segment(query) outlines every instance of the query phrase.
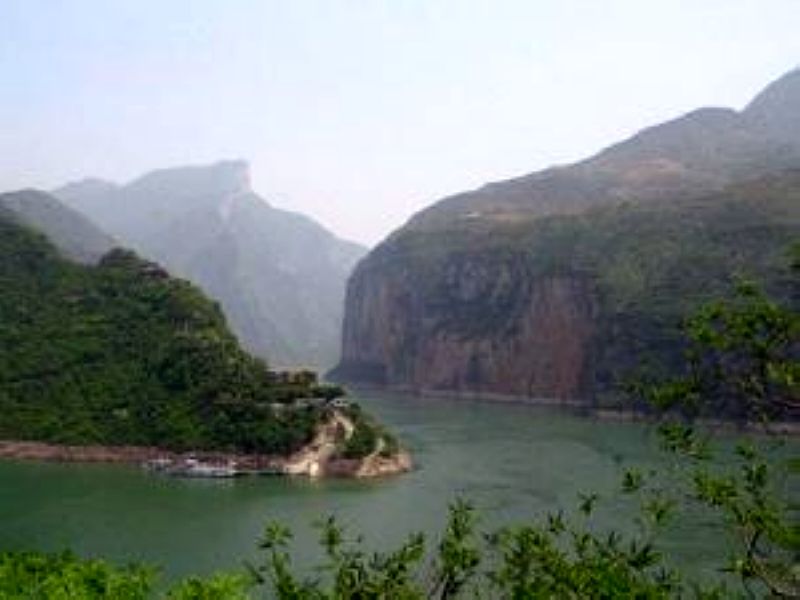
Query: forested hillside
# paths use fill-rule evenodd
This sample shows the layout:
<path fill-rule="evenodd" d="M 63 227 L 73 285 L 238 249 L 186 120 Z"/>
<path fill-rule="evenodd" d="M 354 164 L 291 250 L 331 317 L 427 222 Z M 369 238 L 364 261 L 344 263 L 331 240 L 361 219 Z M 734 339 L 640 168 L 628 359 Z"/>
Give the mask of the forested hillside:
<path fill-rule="evenodd" d="M 173 449 L 213 449 L 286 454 L 309 440 L 320 417 L 318 409 L 310 407 L 274 411 L 270 403 L 283 403 L 314 393 L 314 378 L 301 378 L 291 384 L 280 383 L 264 362 L 245 353 L 227 327 L 219 307 L 188 282 L 172 278 L 158 265 L 144 261 L 127 250 L 115 249 L 105 255 L 95 267 L 67 261 L 43 235 L 19 223 L 10 211 L 0 209 L 0 438 L 40 440 L 69 444 L 150 445 Z"/>

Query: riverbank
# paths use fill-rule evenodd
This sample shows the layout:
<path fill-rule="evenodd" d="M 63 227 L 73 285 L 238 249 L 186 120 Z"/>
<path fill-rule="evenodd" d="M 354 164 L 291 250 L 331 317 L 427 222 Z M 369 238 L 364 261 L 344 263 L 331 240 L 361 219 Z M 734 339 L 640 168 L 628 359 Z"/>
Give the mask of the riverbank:
<path fill-rule="evenodd" d="M 468 391 L 417 389 L 406 386 L 383 386 L 363 384 L 349 386 L 356 396 L 360 393 L 388 393 L 408 397 L 428 399 L 463 400 L 488 404 L 507 404 L 562 409 L 573 415 L 602 421 L 619 422 L 634 422 L 646 424 L 656 422 L 656 416 L 637 410 L 611 406 L 593 406 L 589 401 L 578 399 L 536 398 L 526 396 L 492 393 L 485 393 Z M 767 423 L 742 423 L 720 419 L 699 419 L 697 423 L 725 431 L 745 431 L 751 433 L 770 435 L 781 435 L 800 438 L 800 421 L 779 421 Z"/>
<path fill-rule="evenodd" d="M 778 435 L 800 437 L 800 422 L 793 422 L 781 421 L 762 423 L 749 422 L 743 423 L 718 419 L 697 419 L 697 423 L 710 428 L 722 431 L 736 432 L 736 431 L 768 435 Z M 651 423 L 655 422 L 655 416 L 636 411 L 610 408 L 598 408 L 589 410 L 586 414 L 603 421 Z"/>
<path fill-rule="evenodd" d="M 264 475 L 355 478 L 359 479 L 392 476 L 409 471 L 414 467 L 410 455 L 404 449 L 386 457 L 378 446 L 371 454 L 359 459 L 344 459 L 337 452 L 341 442 L 352 434 L 352 424 L 347 417 L 337 411 L 330 420 L 320 426 L 310 443 L 289 456 L 203 451 L 178 452 L 150 446 L 66 445 L 24 440 L 0 440 L 0 459 L 55 462 L 132 464 L 176 475 L 217 477 L 223 472 L 225 476 Z"/>
<path fill-rule="evenodd" d="M 401 450 L 395 456 L 385 457 L 374 454 L 361 459 L 330 458 L 322 464 L 316 463 L 305 452 L 301 461 L 297 455 L 286 457 L 201 451 L 177 452 L 147 446 L 79 446 L 52 444 L 32 441 L 0 440 L 0 459 L 7 460 L 77 463 L 112 463 L 138 465 L 144 467 L 157 464 L 174 466 L 176 472 L 182 470 L 181 465 L 194 464 L 211 467 L 234 469 L 232 475 L 276 475 L 322 477 L 367 478 L 395 475 L 412 470 L 413 464 L 408 452 Z"/>

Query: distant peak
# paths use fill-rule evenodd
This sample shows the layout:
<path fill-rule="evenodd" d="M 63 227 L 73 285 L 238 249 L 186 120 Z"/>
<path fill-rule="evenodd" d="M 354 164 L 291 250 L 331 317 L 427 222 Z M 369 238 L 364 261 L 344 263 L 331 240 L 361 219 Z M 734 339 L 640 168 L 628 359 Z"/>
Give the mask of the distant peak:
<path fill-rule="evenodd" d="M 118 185 L 109 181 L 97 178 L 86 178 L 70 182 L 59 188 L 52 191 L 53 196 L 66 201 L 77 199 L 98 198 L 103 198 L 119 189 Z"/>
<path fill-rule="evenodd" d="M 116 189 L 118 185 L 110 181 L 99 178 L 89 177 L 69 182 L 60 188 L 66 190 L 73 189 L 79 189 L 88 191 Z"/>
<path fill-rule="evenodd" d="M 761 112 L 777 108 L 788 108 L 791 106 L 795 110 L 799 110 L 800 104 L 800 65 L 771 83 L 752 100 L 745 109 L 745 113 Z"/>
<path fill-rule="evenodd" d="M 170 192 L 180 196 L 209 195 L 221 195 L 242 194 L 251 192 L 250 170 L 248 162 L 242 160 L 227 160 L 205 165 L 195 165 L 161 169 L 150 172 L 133 181 L 125 187 L 140 190 L 150 190 L 158 192 Z"/>
<path fill-rule="evenodd" d="M 250 168 L 249 164 L 246 160 L 238 159 L 232 160 L 222 160 L 212 164 L 205 168 L 227 174 L 233 177 L 237 177 L 247 181 L 247 184 L 249 188 L 250 172 Z M 204 168 L 201 166 L 196 168 Z"/>
<path fill-rule="evenodd" d="M 769 85 L 752 100 L 745 109 L 742 114 L 749 123 L 776 139 L 783 140 L 796 146 L 800 146 L 800 66 L 784 75 Z"/>

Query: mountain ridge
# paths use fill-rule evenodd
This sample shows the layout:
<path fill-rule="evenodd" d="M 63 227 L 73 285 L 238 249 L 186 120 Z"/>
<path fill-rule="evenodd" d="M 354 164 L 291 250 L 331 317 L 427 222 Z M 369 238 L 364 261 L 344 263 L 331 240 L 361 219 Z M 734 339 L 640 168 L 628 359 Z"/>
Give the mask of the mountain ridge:
<path fill-rule="evenodd" d="M 272 207 L 251 189 L 248 163 L 239 160 L 151 171 L 119 187 L 71 184 L 58 189 L 53 193 L 70 206 L 82 212 L 136 251 L 165 265 L 172 272 L 194 281 L 221 304 L 234 330 L 247 348 L 279 366 L 324 368 L 333 364 L 338 355 L 345 281 L 352 267 L 366 251 L 359 244 L 340 239 L 308 216 Z"/>
<path fill-rule="evenodd" d="M 717 191 L 736 181 L 757 177 L 761 173 L 791 168 L 800 162 L 800 127 L 796 107 L 800 105 L 800 67 L 786 74 L 763 90 L 741 111 L 723 107 L 702 107 L 667 121 L 645 128 L 624 140 L 610 145 L 589 157 L 571 164 L 555 166 L 509 179 L 488 183 L 474 190 L 445 197 L 413 216 L 404 227 L 434 230 L 451 225 L 454 219 L 475 219 L 477 214 L 486 219 L 508 219 L 530 214 L 562 214 L 582 211 L 591 205 L 627 201 L 656 201 L 677 193 L 695 195 Z"/>
<path fill-rule="evenodd" d="M 0 208 L 8 212 L 17 222 L 29 226 L 42 232 L 69 258 L 78 262 L 90 264 L 95 263 L 118 243 L 111 237 L 80 213 L 63 205 L 45 193 L 34 189 L 29 189 L 0 194 Z"/>

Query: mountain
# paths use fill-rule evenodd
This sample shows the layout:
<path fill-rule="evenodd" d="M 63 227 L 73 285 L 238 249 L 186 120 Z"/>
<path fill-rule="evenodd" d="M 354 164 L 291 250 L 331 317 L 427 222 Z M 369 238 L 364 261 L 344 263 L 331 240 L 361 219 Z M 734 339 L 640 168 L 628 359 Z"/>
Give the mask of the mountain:
<path fill-rule="evenodd" d="M 412 389 L 581 401 L 603 398 L 623 376 L 649 357 L 668 364 L 680 355 L 676 328 L 682 316 L 703 301 L 728 291 L 733 273 L 750 274 L 779 294 L 787 291 L 782 277 L 786 248 L 800 237 L 800 70 L 795 70 L 764 90 L 742 111 L 709 107 L 650 128 L 579 163 L 546 170 L 446 198 L 417 214 L 360 262 L 348 283 L 341 361 L 330 377 L 350 382 L 367 382 Z"/>
<path fill-rule="evenodd" d="M 584 161 L 564 167 L 555 167 L 506 181 L 491 183 L 477 190 L 446 198 L 415 215 L 402 231 L 419 230 L 452 229 L 464 221 L 469 228 L 477 220 L 483 223 L 579 212 L 593 206 L 631 201 L 639 202 L 667 200 L 720 190 L 731 183 L 800 164 L 800 127 L 797 114 L 800 103 L 800 68 L 789 73 L 763 91 L 741 113 L 727 108 L 702 108 L 669 122 L 648 128 Z"/>
<path fill-rule="evenodd" d="M 63 205 L 49 195 L 32 189 L 0 195 L 0 212 L 22 224 L 26 225 L 42 232 L 68 257 L 81 263 L 94 263 L 117 244 L 114 239 L 99 229 L 81 214 Z"/>
<path fill-rule="evenodd" d="M 323 416 L 316 409 L 291 405 L 292 399 L 312 395 L 311 380 L 292 385 L 278 382 L 261 361 L 244 352 L 228 329 L 219 308 L 190 283 L 171 278 L 162 268 L 120 248 L 109 251 L 96 265 L 85 265 L 66 259 L 42 233 L 20 222 L 11 211 L 0 207 L 0 439 L 51 441 L 63 444 L 138 445 L 174 449 L 216 450 L 287 454 L 309 442 Z M 59 203 L 40 193 L 33 198 L 55 212 Z M 281 412 L 270 408 L 274 402 L 284 403 Z M 64 208 L 61 214 L 71 218 L 72 212 Z"/>
<path fill-rule="evenodd" d="M 755 128 L 765 132 L 774 139 L 783 141 L 790 145 L 796 145 L 800 135 L 800 113 L 797 108 L 800 100 L 800 67 L 788 73 L 764 89 L 746 108 L 744 112 L 744 118 Z"/>
<path fill-rule="evenodd" d="M 350 271 L 365 250 L 356 244 L 340 240 L 308 217 L 274 208 L 251 190 L 247 163 L 230 160 L 212 165 L 156 170 L 122 186 L 97 180 L 86 180 L 65 186 L 53 192 L 59 199 L 84 214 L 128 246 L 147 257 L 164 265 L 169 271 L 194 282 L 220 303 L 231 327 L 243 344 L 275 365 L 323 367 L 333 365 L 338 355 L 345 284 Z"/>

